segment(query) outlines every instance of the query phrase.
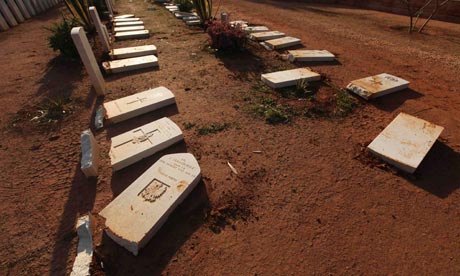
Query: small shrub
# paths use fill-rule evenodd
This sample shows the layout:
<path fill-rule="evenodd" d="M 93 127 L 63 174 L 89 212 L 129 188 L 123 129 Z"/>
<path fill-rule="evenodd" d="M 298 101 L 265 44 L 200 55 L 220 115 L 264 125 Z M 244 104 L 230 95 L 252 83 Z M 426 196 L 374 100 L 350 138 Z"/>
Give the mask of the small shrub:
<path fill-rule="evenodd" d="M 232 125 L 229 123 L 213 123 L 209 125 L 206 125 L 198 129 L 198 134 L 201 135 L 213 134 L 219 132 L 223 131 L 229 128 Z"/>
<path fill-rule="evenodd" d="M 51 34 L 48 38 L 48 43 L 50 47 L 55 51 L 59 50 L 62 56 L 73 58 L 78 58 L 79 56 L 78 52 L 75 46 L 71 37 L 71 29 L 79 25 L 78 21 L 73 18 L 71 19 L 65 18 L 63 15 L 63 20 L 59 23 L 55 23 L 53 26 L 44 28 L 51 32 Z"/>
<path fill-rule="evenodd" d="M 178 7 L 181 12 L 191 12 L 194 6 L 192 2 L 189 0 L 179 0 L 178 2 L 177 0 Z"/>
<path fill-rule="evenodd" d="M 221 51 L 229 51 L 240 50 L 245 46 L 246 42 L 246 34 L 240 26 L 233 27 L 228 24 L 216 20 L 209 23 L 207 28 L 207 32 L 210 38 L 211 42 L 211 48 L 217 49 Z"/>
<path fill-rule="evenodd" d="M 285 123 L 289 122 L 290 118 L 287 114 L 283 113 L 281 110 L 271 107 L 270 108 L 266 110 L 265 115 L 266 123 L 270 124 L 274 124 Z"/>

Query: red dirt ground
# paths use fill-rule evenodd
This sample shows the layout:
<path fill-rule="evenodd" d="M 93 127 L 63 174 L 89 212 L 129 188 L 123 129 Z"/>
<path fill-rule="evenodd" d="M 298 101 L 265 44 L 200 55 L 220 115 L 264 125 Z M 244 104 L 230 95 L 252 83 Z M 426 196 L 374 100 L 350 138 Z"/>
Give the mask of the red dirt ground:
<path fill-rule="evenodd" d="M 86 180 L 79 169 L 80 149 L 80 132 L 90 126 L 93 113 L 103 99 L 96 99 L 84 69 L 76 62 L 63 61 L 47 47 L 45 27 L 59 20 L 59 9 L 54 9 L 0 35 L 0 109 L 0 164 L 2 181 L 0 185 L 0 275 L 62 275 L 71 271 L 78 239 L 74 227 L 76 218 L 91 211 L 94 220 L 93 233 L 96 247 L 93 269 L 95 275 L 452 275 L 460 275 L 460 196 L 458 190 L 460 183 L 460 108 L 458 77 L 460 72 L 460 32 L 456 24 L 433 21 L 426 34 L 409 36 L 403 30 L 408 18 L 381 12 L 275 1 L 223 1 L 222 9 L 231 13 L 232 19 L 244 19 L 301 38 L 307 49 L 326 49 L 338 55 L 338 63 L 312 64 L 312 68 L 326 76 L 336 86 L 343 87 L 351 80 L 383 72 L 391 73 L 411 81 L 411 89 L 368 103 L 361 101 L 351 114 L 343 118 L 307 118 L 296 115 L 289 124 L 269 125 L 246 111 L 259 96 L 277 97 L 257 88 L 260 73 L 278 67 L 294 67 L 278 59 L 280 54 L 252 46 L 249 52 L 227 56 L 217 56 L 206 50 L 206 35 L 198 28 L 188 28 L 163 9 L 148 12 L 149 3 L 121 1 L 116 8 L 123 13 L 133 13 L 141 17 L 153 34 L 148 40 L 115 43 L 116 47 L 154 43 L 159 49 L 160 69 L 106 77 L 108 92 L 104 100 L 110 100 L 164 84 L 176 94 L 177 105 L 95 132 L 103 160 L 98 180 Z M 96 214 L 163 154 L 187 150 L 196 156 L 202 168 L 203 181 L 173 214 L 168 221 L 136 258 L 103 234 L 103 222 Z M 443 126 L 445 130 L 413 177 L 402 174 L 369 156 L 364 147 L 400 112 L 406 112 Z M 110 171 L 108 156 L 110 137 L 163 116 L 169 116 L 184 130 L 185 142 L 116 173 Z M 47 98 L 68 98 L 67 113 L 61 121 L 43 126 L 30 122 L 38 107 Z M 198 135 L 198 129 L 212 123 L 231 123 L 230 128 L 214 134 Z M 240 172 L 237 176 L 231 173 L 227 160 Z M 186 129 L 186 123 L 197 125 Z"/>

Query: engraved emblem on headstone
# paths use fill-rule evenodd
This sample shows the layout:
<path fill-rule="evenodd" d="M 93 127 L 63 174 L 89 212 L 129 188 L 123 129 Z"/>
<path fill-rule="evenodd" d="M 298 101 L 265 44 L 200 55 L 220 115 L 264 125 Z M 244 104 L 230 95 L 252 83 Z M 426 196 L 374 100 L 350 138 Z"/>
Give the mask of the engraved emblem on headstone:
<path fill-rule="evenodd" d="M 165 184 L 161 182 L 156 179 L 155 179 L 147 185 L 138 195 L 138 196 L 142 197 L 145 201 L 152 202 L 152 203 L 156 201 L 158 199 L 164 194 L 165 194 L 168 188 L 169 187 Z"/>

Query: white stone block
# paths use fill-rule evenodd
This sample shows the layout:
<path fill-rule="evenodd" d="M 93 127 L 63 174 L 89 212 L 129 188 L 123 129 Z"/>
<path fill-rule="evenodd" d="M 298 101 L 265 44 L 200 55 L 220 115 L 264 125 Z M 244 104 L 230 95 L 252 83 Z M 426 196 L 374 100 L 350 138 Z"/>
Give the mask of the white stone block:
<path fill-rule="evenodd" d="M 157 50 L 156 46 L 152 45 L 144 45 L 140 46 L 128 47 L 124 48 L 112 49 L 109 55 L 110 55 L 111 59 L 123 59 L 137 57 L 151 55 L 157 55 Z"/>
<path fill-rule="evenodd" d="M 174 210 L 191 192 L 196 187 L 200 180 L 201 176 L 201 171 L 198 162 L 192 154 L 186 153 L 179 153 L 166 155 L 161 158 L 99 213 L 105 219 L 106 233 L 116 242 L 135 255 L 138 255 L 139 250 L 146 245 L 166 221 L 169 216 Z"/>
<path fill-rule="evenodd" d="M 123 15 L 119 15 L 114 17 L 114 19 L 130 18 L 132 18 L 136 16 L 133 14 L 125 14 Z"/>
<path fill-rule="evenodd" d="M 112 20 L 115 22 L 127 22 L 140 21 L 140 18 L 136 18 L 132 17 L 134 18 L 120 18 Z"/>
<path fill-rule="evenodd" d="M 31 16 L 28 11 L 24 2 L 24 0 L 16 0 L 16 3 L 21 13 L 25 19 L 27 19 L 31 18 Z"/>
<path fill-rule="evenodd" d="M 142 21 L 134 21 L 130 22 L 116 22 L 114 23 L 114 27 L 122 27 L 135 26 L 139 26 L 144 25 L 144 22 Z"/>
<path fill-rule="evenodd" d="M 175 96 L 170 90 L 165 87 L 160 87 L 148 90 L 115 100 L 103 104 L 106 120 L 111 123 L 117 123 L 161 108 L 175 103 Z"/>
<path fill-rule="evenodd" d="M 179 127 L 171 120 L 165 117 L 127 132 L 114 137 L 111 140 L 110 158 L 113 171 L 117 171 L 156 153 L 169 147 L 174 144 L 183 140 L 183 135 Z"/>
<path fill-rule="evenodd" d="M 265 26 L 248 26 L 242 29 L 248 34 L 263 32 L 267 32 L 270 30 Z"/>
<path fill-rule="evenodd" d="M 178 9 L 180 8 L 176 5 L 169 5 L 164 7 L 167 9 L 170 10 L 176 9 Z"/>
<path fill-rule="evenodd" d="M 194 21 L 199 20 L 201 19 L 197 16 L 194 15 L 190 16 L 186 16 L 181 19 L 186 22 L 187 21 Z"/>
<path fill-rule="evenodd" d="M 331 61 L 335 60 L 335 56 L 331 53 L 329 51 L 323 50 L 289 50 L 288 53 L 288 60 L 292 62 L 295 61 L 305 62 L 326 61 Z"/>
<path fill-rule="evenodd" d="M 185 17 L 187 17 L 196 16 L 196 15 L 192 13 L 182 12 L 174 12 L 174 16 L 179 19 L 181 19 Z"/>
<path fill-rule="evenodd" d="M 144 26 L 142 25 L 138 26 L 134 26 L 122 27 L 114 27 L 114 32 L 117 33 L 125 32 L 129 31 L 133 31 L 144 30 Z"/>
<path fill-rule="evenodd" d="M 285 36 L 285 34 L 281 32 L 277 31 L 270 31 L 268 32 L 264 32 L 254 33 L 250 35 L 250 38 L 253 40 L 259 41 L 263 41 L 280 38 Z"/>
<path fill-rule="evenodd" d="M 91 221 L 89 215 L 86 215 L 79 218 L 76 225 L 77 232 L 78 236 L 78 240 L 77 253 L 70 276 L 90 276 L 90 267 L 92 262 L 93 248 L 93 243 L 91 229 Z"/>
<path fill-rule="evenodd" d="M 304 80 L 308 82 L 321 80 L 321 75 L 315 72 L 314 72 L 307 68 L 299 68 L 295 69 L 275 72 L 266 74 L 262 74 L 261 79 L 264 83 L 273 88 L 281 88 L 296 85 L 299 81 Z"/>
<path fill-rule="evenodd" d="M 9 25 L 9 26 L 13 27 L 17 25 L 18 25 L 18 23 L 13 14 L 8 6 L 4 0 L 0 1 L 0 10 L 2 15 L 3 13 L 4 18 Z"/>
<path fill-rule="evenodd" d="M 185 21 L 186 25 L 190 26 L 194 26 L 202 24 L 201 23 L 201 21 L 199 20 L 188 20 L 190 21 Z"/>
<path fill-rule="evenodd" d="M 149 30 L 141 30 L 137 31 L 128 31 L 119 33 L 115 33 L 115 35 L 114 35 L 117 40 L 134 39 L 138 39 L 147 38 L 149 37 Z"/>
<path fill-rule="evenodd" d="M 6 21 L 1 13 L 0 14 L 0 30 L 5 31 L 9 29 L 9 27 Z"/>
<path fill-rule="evenodd" d="M 82 153 L 81 162 L 81 169 L 86 177 L 97 177 L 98 173 L 99 161 L 99 152 L 97 142 L 92 133 L 89 129 L 88 130 L 81 132 L 81 149 Z"/>
<path fill-rule="evenodd" d="M 400 113 L 372 142 L 368 147 L 371 152 L 390 164 L 408 173 L 413 173 L 423 160 L 442 132 L 444 128 L 413 116 L 404 113 Z"/>
<path fill-rule="evenodd" d="M 104 62 L 102 65 L 106 73 L 115 73 L 126 72 L 140 69 L 156 67 L 158 66 L 158 60 L 156 56 L 152 55 L 144 56 L 123 59 Z"/>
<path fill-rule="evenodd" d="M 398 77 L 385 73 L 378 75 L 357 80 L 353 81 L 349 84 L 348 83 L 347 89 L 356 94 L 367 100 L 382 96 L 399 91 L 403 90 L 408 88 L 410 82 Z"/>
<path fill-rule="evenodd" d="M 268 45 L 269 48 L 273 50 L 281 49 L 294 46 L 296 45 L 300 45 L 301 44 L 301 40 L 297 38 L 291 37 L 287 36 L 289 37 L 284 37 L 276 39 L 268 40 L 265 41 L 265 44 Z"/>

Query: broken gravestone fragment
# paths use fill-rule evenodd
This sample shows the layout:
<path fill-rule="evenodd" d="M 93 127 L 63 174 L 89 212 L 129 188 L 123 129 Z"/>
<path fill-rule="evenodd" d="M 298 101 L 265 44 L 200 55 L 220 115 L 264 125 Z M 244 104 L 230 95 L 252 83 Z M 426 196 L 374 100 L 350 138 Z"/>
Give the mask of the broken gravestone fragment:
<path fill-rule="evenodd" d="M 81 132 L 81 148 L 82 152 L 81 163 L 81 169 L 86 177 L 97 177 L 98 173 L 99 159 L 99 153 L 97 143 L 90 129 Z"/>
<path fill-rule="evenodd" d="M 93 244 L 91 230 L 91 221 L 89 215 L 85 215 L 78 219 L 76 227 L 79 240 L 78 242 L 77 253 L 70 276 L 90 276 L 90 266 L 92 261 L 93 249 Z"/>

